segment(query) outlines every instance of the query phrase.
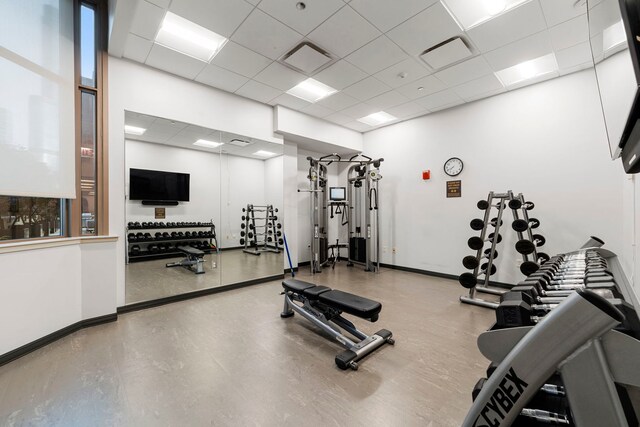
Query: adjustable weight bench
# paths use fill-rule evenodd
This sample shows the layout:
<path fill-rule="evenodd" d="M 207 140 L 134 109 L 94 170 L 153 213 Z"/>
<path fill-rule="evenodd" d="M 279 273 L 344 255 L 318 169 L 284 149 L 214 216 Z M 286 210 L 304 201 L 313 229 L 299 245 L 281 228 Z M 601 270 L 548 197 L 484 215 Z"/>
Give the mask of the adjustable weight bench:
<path fill-rule="evenodd" d="M 292 316 L 296 312 L 317 326 L 332 337 L 347 349 L 336 356 L 335 361 L 338 367 L 344 370 L 349 368 L 357 370 L 358 366 L 357 361 L 374 351 L 386 343 L 394 344 L 391 331 L 382 329 L 370 337 L 357 329 L 353 323 L 341 316 L 343 312 L 374 322 L 378 320 L 382 305 L 378 302 L 339 290 L 333 290 L 325 286 L 320 286 L 294 279 L 287 279 L 282 282 L 284 298 L 284 309 L 280 317 L 287 318 Z M 356 338 L 355 341 L 344 335 L 340 327 Z"/>
<path fill-rule="evenodd" d="M 166 267 L 176 267 L 178 266 L 183 267 L 196 274 L 204 274 L 204 252 L 198 249 L 187 246 L 176 248 L 186 256 L 182 260 L 175 262 L 166 264 Z"/>

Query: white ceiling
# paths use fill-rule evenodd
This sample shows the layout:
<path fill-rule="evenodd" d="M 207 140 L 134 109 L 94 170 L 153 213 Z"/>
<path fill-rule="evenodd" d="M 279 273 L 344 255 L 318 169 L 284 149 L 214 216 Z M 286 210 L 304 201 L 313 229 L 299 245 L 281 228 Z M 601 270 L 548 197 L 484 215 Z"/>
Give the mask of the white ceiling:
<path fill-rule="evenodd" d="M 560 71 L 533 80 L 525 85 L 581 70 L 592 65 L 588 39 L 586 6 L 574 6 L 577 0 L 531 0 L 464 32 L 450 11 L 452 2 L 476 2 L 480 0 L 303 0 L 307 9 L 297 10 L 295 0 L 134 0 L 137 4 L 124 47 L 124 57 L 193 80 L 271 105 L 282 105 L 358 131 L 366 131 L 374 128 L 355 120 L 381 109 L 404 120 L 515 89 L 505 88 L 494 72 L 553 52 Z M 209 65 L 155 44 L 153 39 L 167 10 L 231 39 Z M 303 41 L 310 41 L 331 54 L 337 62 L 313 75 L 304 75 L 280 64 L 277 60 Z M 443 69 L 434 70 L 419 58 L 424 51 L 453 37 L 462 37 L 473 55 Z M 284 92 L 310 76 L 340 91 L 313 105 Z"/>
<path fill-rule="evenodd" d="M 283 152 L 282 145 L 240 135 L 206 128 L 182 122 L 135 112 L 125 111 L 125 124 L 146 129 L 143 135 L 124 134 L 126 139 L 153 143 L 213 153 L 220 153 L 262 160 L 266 158 L 252 154 L 260 150 L 268 151 L 280 156 Z M 208 148 L 192 144 L 200 139 L 215 142 L 223 142 L 224 144 L 215 148 Z M 236 146 L 230 143 L 234 138 L 250 142 L 250 145 L 243 147 Z"/>

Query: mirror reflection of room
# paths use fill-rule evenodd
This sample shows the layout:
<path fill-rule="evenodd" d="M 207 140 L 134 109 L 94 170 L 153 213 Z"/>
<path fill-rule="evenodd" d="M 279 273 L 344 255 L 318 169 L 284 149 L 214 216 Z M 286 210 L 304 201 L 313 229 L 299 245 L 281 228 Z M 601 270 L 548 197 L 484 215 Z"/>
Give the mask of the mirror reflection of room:
<path fill-rule="evenodd" d="M 278 238 L 281 229 L 282 173 L 282 149 L 278 145 L 173 120 L 127 111 L 125 116 L 126 162 L 126 221 L 127 227 L 126 304 L 141 302 L 282 274 L 283 261 Z M 247 208 L 256 206 L 251 212 L 271 221 L 262 225 L 257 218 L 241 226 L 241 217 L 248 217 Z M 259 256 L 249 255 L 247 248 L 260 250 Z M 267 205 L 273 208 L 268 216 L 262 215 Z M 265 241 L 265 245 L 257 248 L 255 244 Z"/>

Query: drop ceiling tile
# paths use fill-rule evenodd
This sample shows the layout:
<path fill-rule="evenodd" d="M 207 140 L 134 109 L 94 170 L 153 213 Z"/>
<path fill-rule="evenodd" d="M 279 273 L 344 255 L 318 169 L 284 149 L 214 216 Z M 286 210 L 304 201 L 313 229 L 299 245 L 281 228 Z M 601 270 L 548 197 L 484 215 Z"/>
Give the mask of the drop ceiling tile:
<path fill-rule="evenodd" d="M 393 29 L 387 33 L 388 37 L 411 55 L 417 55 L 434 46 L 454 36 L 458 35 L 463 32 L 442 4 L 438 2 Z"/>
<path fill-rule="evenodd" d="M 558 66 L 561 70 L 566 69 L 570 69 L 583 64 L 593 65 L 590 43 L 585 42 L 556 52 L 556 57 L 558 64 Z"/>
<path fill-rule="evenodd" d="M 259 4 L 260 0 L 245 0 L 247 1 L 253 5 L 255 6 Z"/>
<path fill-rule="evenodd" d="M 530 86 L 541 82 L 555 78 L 559 76 L 559 72 L 551 72 L 553 73 L 548 73 L 529 80 L 522 81 L 513 85 L 509 86 L 508 90 L 510 91 L 518 89 L 526 86 Z"/>
<path fill-rule="evenodd" d="M 550 27 L 554 26 L 562 22 L 564 22 L 582 14 L 586 14 L 586 5 L 581 1 L 577 7 L 573 7 L 577 0 L 540 0 L 541 5 L 548 25 Z"/>
<path fill-rule="evenodd" d="M 343 125 L 346 123 L 353 121 L 353 118 L 344 114 L 337 112 L 339 113 L 334 113 L 325 117 L 324 118 L 324 119 L 332 122 L 339 125 Z"/>
<path fill-rule="evenodd" d="M 233 71 L 246 77 L 252 78 L 259 72 L 268 66 L 273 61 L 268 58 L 258 54 L 232 41 L 228 41 L 220 52 L 213 58 L 212 63 L 228 70 Z"/>
<path fill-rule="evenodd" d="M 549 54 L 553 51 L 550 35 L 548 31 L 543 31 L 520 40 L 487 53 L 484 56 L 494 71 L 498 71 L 510 67 L 519 63 Z"/>
<path fill-rule="evenodd" d="M 309 38 L 324 49 L 343 58 L 352 52 L 366 44 L 381 34 L 376 28 L 358 14 L 351 7 L 347 6 L 341 9 L 309 34 Z"/>
<path fill-rule="evenodd" d="M 573 67 L 561 69 L 559 71 L 559 75 L 562 76 L 576 72 L 583 70 L 588 69 L 593 67 L 592 63 L 585 63 Z"/>
<path fill-rule="evenodd" d="M 427 76 L 417 80 L 399 88 L 396 90 L 410 99 L 414 100 L 442 90 L 446 88 L 445 84 L 433 76 Z"/>
<path fill-rule="evenodd" d="M 396 88 L 409 83 L 423 77 L 427 76 L 430 72 L 426 67 L 419 62 L 411 58 L 410 58 L 403 61 L 377 73 L 374 76 L 391 87 Z"/>
<path fill-rule="evenodd" d="M 427 110 L 419 104 L 413 101 L 412 101 L 390 108 L 386 109 L 385 111 L 390 114 L 401 119 L 414 116 L 422 113 L 426 113 Z"/>
<path fill-rule="evenodd" d="M 237 94 L 263 103 L 267 103 L 276 97 L 283 93 L 282 91 L 271 87 L 262 83 L 252 80 L 248 81 L 248 82 L 235 92 Z"/>
<path fill-rule="evenodd" d="M 367 104 L 374 106 L 382 110 L 399 105 L 407 102 L 409 99 L 403 95 L 396 91 L 392 90 L 367 100 Z"/>
<path fill-rule="evenodd" d="M 503 85 L 493 73 L 463 84 L 454 88 L 453 89 L 458 96 L 467 101 L 488 93 L 502 89 L 503 89 Z"/>
<path fill-rule="evenodd" d="M 174 13 L 183 17 L 199 25 L 226 37 L 230 37 L 238 27 L 252 11 L 253 7 L 243 0 L 172 0 L 169 10 Z"/>
<path fill-rule="evenodd" d="M 276 98 L 269 102 L 272 105 L 280 105 L 296 110 L 301 110 L 306 107 L 312 104 L 297 97 L 284 93 Z"/>
<path fill-rule="evenodd" d="M 362 101 L 366 100 L 390 90 L 390 87 L 375 78 L 371 76 L 354 84 L 343 90 L 345 94 L 352 96 Z"/>
<path fill-rule="evenodd" d="M 264 0 L 259 3 L 258 7 L 268 14 L 302 34 L 305 36 L 346 4 L 341 0 L 305 0 L 306 9 L 302 10 L 298 10 L 296 6 L 299 0 Z"/>
<path fill-rule="evenodd" d="M 125 45 L 123 56 L 126 58 L 143 63 L 144 63 L 153 45 L 153 42 L 138 36 L 132 33 L 129 33 Z"/>
<path fill-rule="evenodd" d="M 171 1 L 172 0 L 146 0 L 162 8 L 166 9 L 168 8 Z"/>
<path fill-rule="evenodd" d="M 468 103 L 482 99 L 488 98 L 492 96 L 500 94 L 506 92 L 507 90 L 506 88 L 502 87 L 502 88 L 494 90 L 478 95 L 467 98 L 464 100 Z"/>
<path fill-rule="evenodd" d="M 338 90 L 341 90 L 367 77 L 367 74 L 344 60 L 340 60 L 313 76 L 313 78 Z"/>
<path fill-rule="evenodd" d="M 553 27 L 549 30 L 553 47 L 557 51 L 588 41 L 589 33 L 588 23 L 586 14 L 577 17 Z"/>
<path fill-rule="evenodd" d="M 222 68 L 212 64 L 209 64 L 195 79 L 196 81 L 230 92 L 234 92 L 244 85 L 249 79 L 245 77 Z"/>
<path fill-rule="evenodd" d="M 488 52 L 499 47 L 547 29 L 546 22 L 538 1 L 530 1 L 507 12 L 495 18 L 468 30 L 467 33 L 471 39 L 481 52 Z"/>
<path fill-rule="evenodd" d="M 302 109 L 303 112 L 310 115 L 321 118 L 323 118 L 333 113 L 333 110 L 330 109 L 322 106 L 317 104 L 312 104 Z"/>
<path fill-rule="evenodd" d="M 317 103 L 335 111 L 339 111 L 352 106 L 359 102 L 357 99 L 345 94 L 341 92 L 338 92 L 330 96 L 322 99 Z"/>
<path fill-rule="evenodd" d="M 383 32 L 387 31 L 408 19 L 423 10 L 437 2 L 439 0 L 404 0 L 400 1 L 378 0 L 353 0 L 350 4 L 357 12 Z"/>
<path fill-rule="evenodd" d="M 145 63 L 150 66 L 178 75 L 190 79 L 194 79 L 207 64 L 206 63 L 164 47 L 154 43 Z"/>
<path fill-rule="evenodd" d="M 230 39 L 258 53 L 274 60 L 279 58 L 299 43 L 302 39 L 301 35 L 260 10 L 256 8 L 242 24 Z"/>
<path fill-rule="evenodd" d="M 356 105 L 355 105 L 340 111 L 341 114 L 349 116 L 355 119 L 361 118 L 376 112 L 381 111 L 375 107 L 369 105 L 367 104 L 361 103 Z"/>
<path fill-rule="evenodd" d="M 455 86 L 475 79 L 493 72 L 484 58 L 481 56 L 476 57 L 433 74 L 442 82 L 449 86 Z"/>
<path fill-rule="evenodd" d="M 144 0 L 140 0 L 137 5 L 130 31 L 130 32 L 148 40 L 154 40 L 159 27 L 165 15 L 165 10 L 155 5 Z"/>
<path fill-rule="evenodd" d="M 376 73 L 384 69 L 408 58 L 408 56 L 398 46 L 385 36 L 382 35 L 354 52 L 344 59 L 362 70 L 370 74 Z"/>
<path fill-rule="evenodd" d="M 465 102 L 451 89 L 446 89 L 448 90 L 441 91 L 416 100 L 414 101 L 425 108 L 432 111 L 443 108 L 459 104 Z"/>
<path fill-rule="evenodd" d="M 282 90 L 286 91 L 297 85 L 299 83 L 306 79 L 306 76 L 290 69 L 276 62 L 274 62 L 254 77 L 254 80 Z"/>
<path fill-rule="evenodd" d="M 348 123 L 344 124 L 344 126 L 351 129 L 359 132 L 363 132 L 374 129 L 373 127 L 358 121 L 353 121 Z"/>

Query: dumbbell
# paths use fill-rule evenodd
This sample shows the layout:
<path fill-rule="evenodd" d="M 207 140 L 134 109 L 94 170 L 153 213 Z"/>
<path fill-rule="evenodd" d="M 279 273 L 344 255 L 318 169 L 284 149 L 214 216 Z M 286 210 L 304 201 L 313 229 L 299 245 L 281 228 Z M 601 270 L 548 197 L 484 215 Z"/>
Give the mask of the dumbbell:
<path fill-rule="evenodd" d="M 244 223 L 241 224 L 241 229 L 245 229 L 246 228 L 246 224 Z"/>
<path fill-rule="evenodd" d="M 128 222 L 127 225 L 128 228 L 130 228 L 134 227 L 134 222 Z"/>
<path fill-rule="evenodd" d="M 159 251 L 159 249 L 157 245 L 156 244 L 152 244 L 150 245 L 149 245 L 147 249 L 148 249 L 149 253 L 154 254 L 158 253 Z"/>
<path fill-rule="evenodd" d="M 476 218 L 477 219 L 473 219 L 470 223 L 470 226 L 473 230 L 478 231 L 483 229 L 484 227 L 484 222 L 482 219 Z M 498 223 L 497 218 L 492 218 L 489 223 L 491 226 L 496 227 L 497 221 Z M 500 220 L 500 224 L 502 227 L 503 222 L 504 221 Z"/>
<path fill-rule="evenodd" d="M 140 255 L 141 249 L 139 245 L 132 245 L 130 249 L 130 254 L 135 256 L 136 255 Z"/>
<path fill-rule="evenodd" d="M 267 242 L 272 242 L 273 240 L 273 238 L 272 237 L 268 237 L 267 240 Z"/>
<path fill-rule="evenodd" d="M 472 255 L 464 257 L 462 263 L 465 268 L 470 269 L 475 269 L 479 264 L 481 259 L 489 259 L 491 252 L 491 248 L 487 248 L 484 253 L 479 259 L 475 256 Z M 498 256 L 498 251 L 494 249 L 493 259 L 496 259 Z"/>
<path fill-rule="evenodd" d="M 185 237 L 185 233 L 183 232 L 179 232 L 177 233 L 179 238 L 183 238 Z"/>
<path fill-rule="evenodd" d="M 489 208 L 490 206 L 489 202 L 485 200 L 479 200 L 477 204 L 478 209 L 483 210 L 485 210 Z M 500 204 L 495 204 L 497 205 L 491 205 L 497 208 L 501 207 L 500 206 Z"/>
<path fill-rule="evenodd" d="M 145 233 L 144 234 L 144 238 L 145 240 L 149 240 L 153 238 L 152 237 L 151 233 L 147 233 L 149 232 Z"/>
<path fill-rule="evenodd" d="M 496 233 L 491 233 L 487 238 L 483 240 L 482 238 L 477 236 L 471 237 L 468 241 L 468 245 L 470 249 L 477 250 L 481 249 L 484 245 L 484 242 L 488 241 L 492 241 L 495 234 Z M 497 236 L 497 243 L 500 243 L 502 241 L 502 237 L 499 233 Z"/>
<path fill-rule="evenodd" d="M 171 237 L 169 233 L 167 232 L 163 232 L 162 235 L 163 238 L 166 239 L 170 238 Z"/>
<path fill-rule="evenodd" d="M 242 212 L 246 212 L 246 208 L 242 208 Z"/>
<path fill-rule="evenodd" d="M 281 237 L 279 240 L 278 238 L 278 243 L 279 245 L 283 245 L 284 243 L 284 241 Z"/>
<path fill-rule="evenodd" d="M 243 238 L 241 238 L 240 241 L 239 241 L 241 245 L 245 245 L 245 239 Z"/>
<path fill-rule="evenodd" d="M 156 232 L 154 235 L 155 239 L 160 239 L 162 237 L 162 233 L 160 232 Z"/>
<path fill-rule="evenodd" d="M 135 233 L 128 233 L 127 238 L 129 242 L 135 241 L 137 240 L 136 235 Z"/>
<path fill-rule="evenodd" d="M 143 240 L 144 240 L 145 236 L 144 238 L 144 233 L 140 232 L 136 233 L 136 240 L 140 241 Z"/>
<path fill-rule="evenodd" d="M 468 288 L 473 288 L 478 282 L 477 276 L 470 272 L 466 272 L 459 276 L 459 282 L 463 287 Z M 489 263 L 484 263 L 480 268 L 479 275 L 486 274 L 486 269 Z M 496 267 L 493 263 L 491 269 L 489 276 L 495 274 L 496 270 Z"/>
<path fill-rule="evenodd" d="M 524 202 L 524 204 L 518 199 L 513 199 L 508 202 L 508 206 L 512 209 L 520 209 L 521 207 L 525 209 L 526 210 L 530 210 L 534 209 L 535 206 L 533 202 Z"/>
<path fill-rule="evenodd" d="M 517 232 L 524 232 L 529 228 L 534 229 L 540 227 L 540 221 L 535 218 L 529 218 L 528 221 L 521 219 L 514 220 L 512 223 L 512 228 Z"/>
<path fill-rule="evenodd" d="M 526 255 L 533 253 L 536 247 L 541 247 L 546 243 L 546 239 L 541 235 L 535 233 L 532 237 L 532 241 L 525 239 L 520 240 L 516 243 L 515 247 L 517 252 Z"/>
<path fill-rule="evenodd" d="M 250 232 L 247 233 L 247 237 L 251 239 L 252 238 L 254 237 L 254 233 L 250 231 Z"/>
<path fill-rule="evenodd" d="M 279 222 L 277 225 L 277 229 L 281 229 L 282 227 L 282 226 Z"/>
<path fill-rule="evenodd" d="M 249 225 L 249 229 L 253 230 L 255 227 L 253 223 L 250 223 Z"/>

